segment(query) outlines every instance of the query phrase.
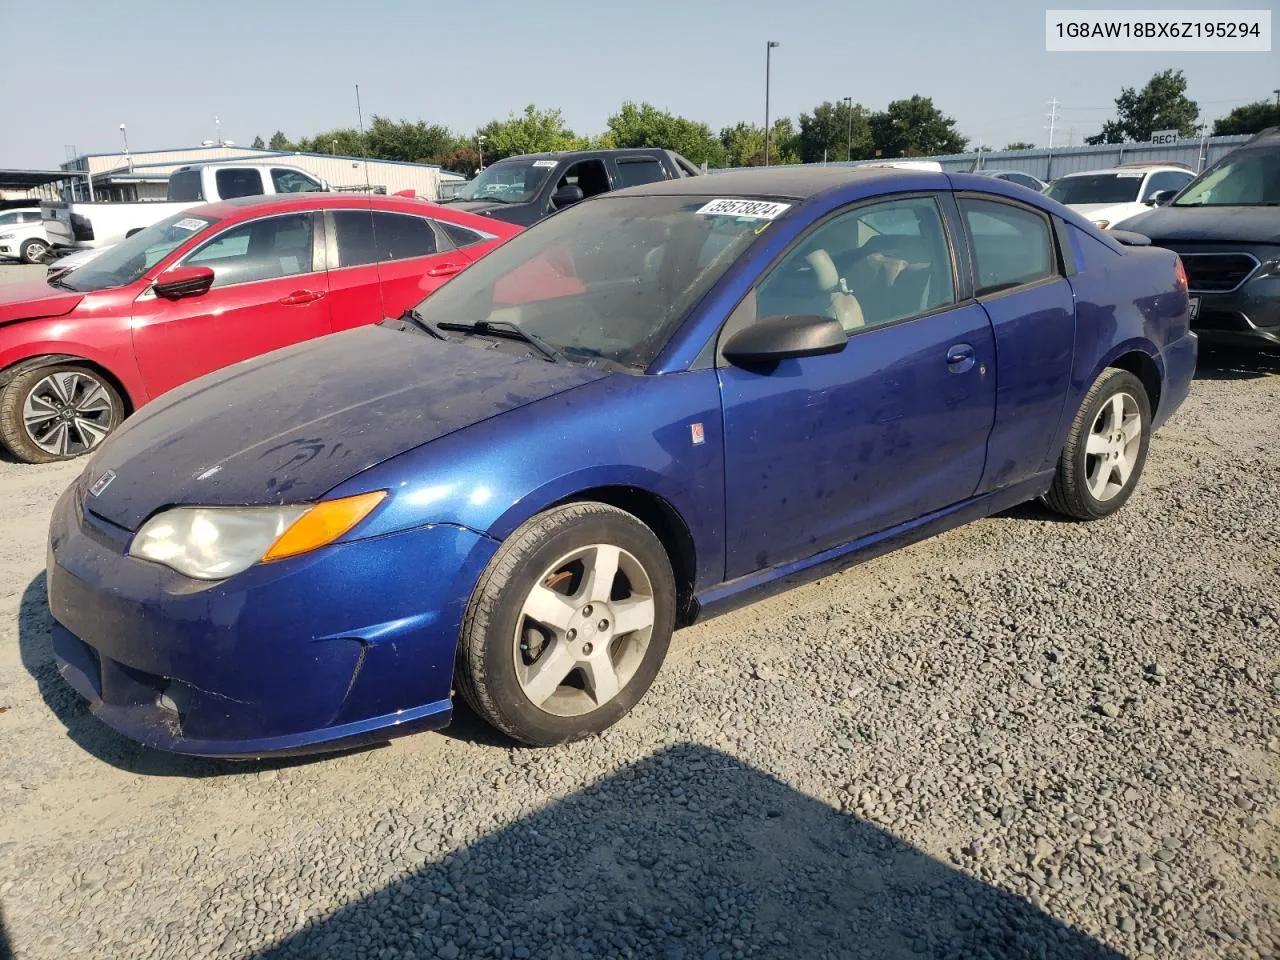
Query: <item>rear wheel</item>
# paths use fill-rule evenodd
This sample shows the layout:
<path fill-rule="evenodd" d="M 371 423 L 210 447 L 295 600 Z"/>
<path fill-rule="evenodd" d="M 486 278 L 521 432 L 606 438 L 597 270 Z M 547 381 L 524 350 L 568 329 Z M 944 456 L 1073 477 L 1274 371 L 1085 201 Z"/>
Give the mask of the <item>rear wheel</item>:
<path fill-rule="evenodd" d="M 459 644 L 457 671 L 459 690 L 470 706 L 488 722 L 516 740 L 539 746 L 568 742 L 602 731 L 624 716 L 648 690 L 667 652 L 675 618 L 675 585 L 670 563 L 663 546 L 651 530 L 628 512 L 590 501 L 555 508 L 526 522 L 505 541 L 480 579 L 468 607 Z"/>
<path fill-rule="evenodd" d="M 30 264 L 42 263 L 50 248 L 46 242 L 37 238 L 31 238 L 22 244 L 20 250 L 20 257 L 23 262 Z"/>
<path fill-rule="evenodd" d="M 1145 464 L 1150 435 L 1151 415 L 1149 399 L 1141 381 L 1130 372 L 1108 367 L 1099 377 L 1087 393 L 1073 423 L 1059 461 L 1052 487 L 1042 500 L 1053 510 L 1076 519 L 1089 520 L 1102 518 L 1120 509 L 1134 492 Z"/>
<path fill-rule="evenodd" d="M 97 447 L 123 420 L 124 406 L 118 391 L 100 374 L 82 366 L 66 364 L 32 369 L 18 375 L 0 391 L 0 441 L 17 458 L 30 464 L 72 459 Z"/>

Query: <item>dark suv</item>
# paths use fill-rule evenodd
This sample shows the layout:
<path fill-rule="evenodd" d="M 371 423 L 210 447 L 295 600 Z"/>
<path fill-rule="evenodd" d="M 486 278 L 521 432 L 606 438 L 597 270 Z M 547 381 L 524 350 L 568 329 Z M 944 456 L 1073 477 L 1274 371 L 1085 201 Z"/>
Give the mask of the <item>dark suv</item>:
<path fill-rule="evenodd" d="M 1155 244 L 1178 252 L 1185 266 L 1191 295 L 1192 327 L 1204 341 L 1241 346 L 1280 346 L 1280 127 L 1272 127 L 1260 133 L 1204 171 L 1164 205 L 1119 223 L 1115 228 L 1143 234 Z"/>
<path fill-rule="evenodd" d="M 489 165 L 456 194 L 440 201 L 454 208 L 488 216 L 522 226 L 529 226 L 559 209 L 600 193 L 655 181 L 699 175 L 701 171 L 692 163 L 673 151 L 654 148 L 635 148 L 533 154 L 510 157 Z"/>

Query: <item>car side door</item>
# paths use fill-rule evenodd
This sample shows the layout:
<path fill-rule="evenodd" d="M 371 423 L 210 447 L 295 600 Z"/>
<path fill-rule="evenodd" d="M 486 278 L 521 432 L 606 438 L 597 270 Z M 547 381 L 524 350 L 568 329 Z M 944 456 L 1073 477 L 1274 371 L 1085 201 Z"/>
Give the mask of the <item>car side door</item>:
<path fill-rule="evenodd" d="M 840 353 L 782 360 L 771 369 L 737 367 L 718 354 L 725 434 L 726 518 L 726 580 L 794 561 L 886 529 L 971 497 L 982 476 L 995 404 L 995 346 L 986 312 L 971 299 L 953 252 L 959 229 L 944 197 L 928 193 L 860 203 L 837 211 L 800 236 L 760 280 L 720 331 L 720 347 L 738 329 L 771 315 L 817 315 L 839 319 L 849 339 Z"/>
<path fill-rule="evenodd" d="M 1068 275 L 1068 253 L 1060 246 L 1051 216 L 1040 209 L 994 194 L 957 194 L 976 298 L 990 319 L 1000 360 L 996 385 L 995 417 L 988 450 L 987 465 L 978 492 L 989 492 L 1033 477 L 1052 454 L 1048 447 L 1058 424 L 1069 385 L 1075 342 L 1075 299 Z"/>
<path fill-rule="evenodd" d="M 353 208 L 326 212 L 326 222 L 332 226 L 328 283 L 334 328 L 340 330 L 376 323 L 386 317 L 395 317 L 420 301 L 471 261 L 457 249 L 446 233 L 426 217 L 402 213 Z"/>
<path fill-rule="evenodd" d="M 134 354 L 149 395 L 154 397 L 199 376 L 241 360 L 332 332 L 325 286 L 323 244 L 316 243 L 317 219 L 310 211 L 266 216 L 239 223 L 222 230 L 181 258 L 175 266 L 207 266 L 214 271 L 213 285 L 205 293 L 178 299 L 159 298 L 150 286 L 134 302 L 132 321 Z"/>

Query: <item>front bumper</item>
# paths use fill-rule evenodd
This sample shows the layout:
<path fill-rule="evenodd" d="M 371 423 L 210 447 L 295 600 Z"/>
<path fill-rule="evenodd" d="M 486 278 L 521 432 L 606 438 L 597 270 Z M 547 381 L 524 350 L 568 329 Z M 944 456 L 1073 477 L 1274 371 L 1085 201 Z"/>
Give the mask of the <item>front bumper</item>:
<path fill-rule="evenodd" d="M 198 756 L 245 757 L 342 749 L 448 723 L 456 641 L 470 591 L 498 543 L 464 527 L 436 525 L 331 546 L 302 557 L 254 567 L 228 580 L 210 583 L 191 580 L 167 568 L 126 556 L 130 534 L 81 511 L 74 486 L 59 499 L 51 525 L 47 576 L 56 658 L 61 675 L 89 702 L 91 711 L 115 730 L 147 746 Z"/>

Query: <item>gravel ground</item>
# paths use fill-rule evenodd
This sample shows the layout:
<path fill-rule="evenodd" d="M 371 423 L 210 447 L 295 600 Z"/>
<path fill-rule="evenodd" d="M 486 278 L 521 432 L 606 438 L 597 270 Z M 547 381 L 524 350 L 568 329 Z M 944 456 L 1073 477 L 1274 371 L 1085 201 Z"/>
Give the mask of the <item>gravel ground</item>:
<path fill-rule="evenodd" d="M 135 748 L 90 718 L 52 669 L 42 572 L 48 509 L 78 468 L 0 464 L 0 907 L 17 958 L 116 957 L 661 957 L 1280 957 L 1280 361 L 1216 357 L 1205 366 L 1187 405 L 1153 443 L 1143 487 L 1120 516 L 1090 526 L 1059 522 L 1031 506 L 989 519 L 679 633 L 655 687 L 633 714 L 600 739 L 543 751 L 512 749 L 464 714 L 453 729 L 335 758 L 235 765 L 173 757 Z"/>

